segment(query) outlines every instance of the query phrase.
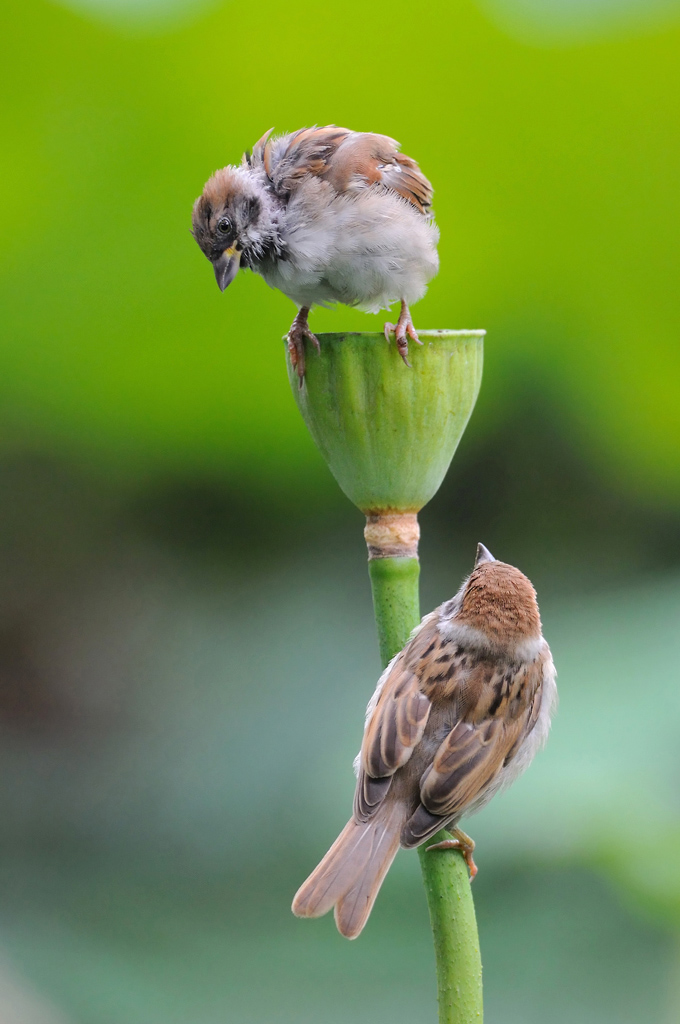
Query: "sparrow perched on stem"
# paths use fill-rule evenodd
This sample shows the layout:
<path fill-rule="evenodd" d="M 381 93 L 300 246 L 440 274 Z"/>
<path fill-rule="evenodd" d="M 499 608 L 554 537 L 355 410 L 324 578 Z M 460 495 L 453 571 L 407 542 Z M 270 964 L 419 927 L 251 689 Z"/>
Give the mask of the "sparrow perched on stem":
<path fill-rule="evenodd" d="M 352 817 L 326 855 L 297 892 L 291 909 L 299 917 L 318 917 L 335 907 L 335 919 L 340 933 L 354 939 L 364 927 L 380 887 L 399 847 L 416 848 L 446 827 L 455 838 L 428 848 L 459 848 L 466 857 L 472 878 L 477 871 L 472 858 L 474 843 L 456 826 L 461 817 L 481 809 L 498 790 L 509 785 L 525 770 L 547 737 L 556 698 L 555 670 L 548 645 L 543 637 L 534 587 L 518 569 L 497 560 L 480 543 L 474 569 L 454 597 L 423 618 L 404 649 L 387 666 L 368 705 L 362 748 L 355 764 L 358 773 Z"/>
<path fill-rule="evenodd" d="M 193 208 L 193 236 L 212 265 L 221 291 L 233 281 L 240 266 L 250 268 L 293 300 L 299 309 L 288 334 L 289 352 L 301 383 L 305 372 L 305 338 L 319 350 L 318 340 L 308 326 L 310 308 L 339 302 L 375 313 L 399 300 L 402 308 L 396 325 L 385 324 L 386 338 L 394 332 L 399 352 L 408 366 L 408 339 L 418 342 L 408 306 L 421 298 L 438 268 L 437 243 L 439 234 L 431 213 L 432 188 L 414 160 L 400 153 L 398 143 L 386 136 L 330 126 L 308 128 L 274 138 L 269 130 L 237 166 L 228 166 L 213 173 Z"/>

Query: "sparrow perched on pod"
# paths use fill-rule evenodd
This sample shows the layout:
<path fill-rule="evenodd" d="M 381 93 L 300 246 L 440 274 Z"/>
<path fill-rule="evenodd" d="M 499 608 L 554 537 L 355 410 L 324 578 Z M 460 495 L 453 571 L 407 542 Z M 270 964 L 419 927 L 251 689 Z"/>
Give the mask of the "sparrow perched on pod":
<path fill-rule="evenodd" d="M 362 747 L 355 763 L 357 778 L 352 817 L 324 858 L 297 892 L 291 909 L 299 917 L 319 917 L 334 907 L 337 927 L 346 938 L 355 938 L 365 926 L 380 886 L 399 848 L 417 848 L 445 827 L 455 837 L 427 848 L 460 848 L 474 878 L 473 841 L 456 826 L 461 818 L 478 810 L 524 771 L 547 738 L 556 698 L 555 667 L 542 631 L 535 591 L 529 579 L 517 568 L 497 560 L 480 543 L 474 569 L 455 596 L 424 617 L 401 652 L 387 666 L 368 705 Z"/>
<path fill-rule="evenodd" d="M 193 207 L 193 236 L 212 265 L 221 291 L 233 281 L 239 268 L 250 268 L 293 300 L 299 309 L 288 334 L 289 352 L 301 383 L 305 372 L 305 338 L 319 350 L 318 340 L 307 325 L 311 306 L 341 303 L 375 313 L 400 300 L 401 310 L 397 324 L 384 325 L 387 339 L 394 332 L 399 352 L 408 366 L 408 339 L 418 342 L 408 306 L 424 296 L 428 282 L 438 271 L 437 243 L 439 234 L 431 212 L 432 188 L 414 160 L 399 152 L 399 144 L 387 136 L 328 126 L 308 128 L 274 138 L 269 130 L 237 166 L 227 166 L 213 173 Z"/>

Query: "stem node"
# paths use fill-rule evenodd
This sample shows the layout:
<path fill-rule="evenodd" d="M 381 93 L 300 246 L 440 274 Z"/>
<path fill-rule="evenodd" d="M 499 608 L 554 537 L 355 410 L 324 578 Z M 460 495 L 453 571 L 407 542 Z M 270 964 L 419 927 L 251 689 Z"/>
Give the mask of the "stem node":
<path fill-rule="evenodd" d="M 384 558 L 417 558 L 420 529 L 416 513 L 367 515 L 364 535 L 368 549 L 369 560 Z"/>

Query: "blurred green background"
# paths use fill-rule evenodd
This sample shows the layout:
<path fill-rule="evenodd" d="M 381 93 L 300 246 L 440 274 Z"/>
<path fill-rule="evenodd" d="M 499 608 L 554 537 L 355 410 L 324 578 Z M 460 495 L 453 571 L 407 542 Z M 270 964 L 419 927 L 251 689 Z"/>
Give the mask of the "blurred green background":
<path fill-rule="evenodd" d="M 292 894 L 347 818 L 365 705 L 379 671 L 359 514 L 343 498 L 306 433 L 287 387 L 281 338 L 295 312 L 289 301 L 246 273 L 222 296 L 189 233 L 191 204 L 212 170 L 238 158 L 266 130 L 329 122 L 394 135 L 434 182 L 442 271 L 414 312 L 417 326 L 488 329 L 483 392 L 446 483 L 422 516 L 423 611 L 454 593 L 480 541 L 533 577 L 558 669 L 562 701 L 550 743 L 524 779 L 469 824 L 480 853 L 475 895 L 480 922 L 488 1024 L 677 1024 L 680 1015 L 680 314 L 678 301 L 680 4 L 675 0 L 442 0 L 424 5 L 200 2 L 193 0 L 6 0 L 0 13 L 0 323 L 0 1020 L 6 1024 L 329 1024 L 436 1019 L 431 943 L 415 855 L 400 854 L 365 933 L 352 945 L 338 937 L 331 920 L 296 922 L 288 910 Z M 377 330 L 383 320 L 342 308 L 312 313 L 315 330 Z"/>

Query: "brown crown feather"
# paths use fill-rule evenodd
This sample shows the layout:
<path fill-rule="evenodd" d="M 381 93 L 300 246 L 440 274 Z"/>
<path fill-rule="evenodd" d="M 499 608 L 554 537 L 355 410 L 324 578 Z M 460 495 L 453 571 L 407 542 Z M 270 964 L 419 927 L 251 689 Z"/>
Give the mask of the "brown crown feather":
<path fill-rule="evenodd" d="M 534 588 L 529 579 L 517 568 L 499 561 L 484 562 L 476 567 L 469 578 L 457 617 L 458 621 L 482 631 L 492 639 L 504 639 L 537 636 L 541 635 L 541 621 Z"/>

